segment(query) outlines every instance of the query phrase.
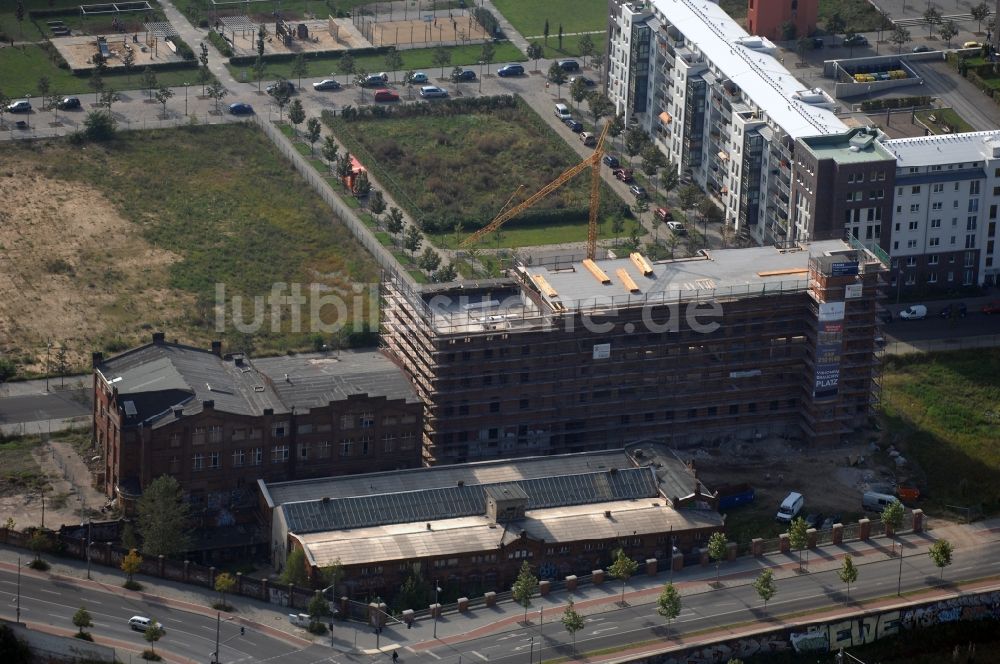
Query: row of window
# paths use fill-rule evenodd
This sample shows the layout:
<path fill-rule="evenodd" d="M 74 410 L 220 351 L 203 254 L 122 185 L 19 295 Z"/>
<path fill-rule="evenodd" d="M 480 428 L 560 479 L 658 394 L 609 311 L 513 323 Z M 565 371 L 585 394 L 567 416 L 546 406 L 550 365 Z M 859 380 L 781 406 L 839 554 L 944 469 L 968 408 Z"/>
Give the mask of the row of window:
<path fill-rule="evenodd" d="M 967 234 L 965 240 L 965 249 L 976 249 L 976 234 Z M 919 245 L 919 241 L 915 239 L 906 240 L 905 249 L 916 249 Z M 937 247 L 941 246 L 940 242 L 941 238 L 936 237 L 928 239 L 928 247 Z M 950 238 L 949 246 L 956 246 L 957 242 L 957 237 L 953 235 Z M 900 241 L 896 239 L 893 243 L 893 251 L 899 250 L 900 246 Z"/>
<path fill-rule="evenodd" d="M 355 456 L 369 456 L 374 450 L 374 443 L 369 437 L 359 439 L 342 441 L 339 445 L 339 458 L 347 458 Z M 382 439 L 382 453 L 391 453 L 397 450 L 405 451 L 414 449 L 416 438 L 412 431 L 398 436 L 394 434 L 385 434 Z M 263 464 L 264 449 L 260 447 L 235 450 L 232 454 L 232 467 L 237 468 L 247 465 L 259 466 Z M 303 460 L 331 458 L 333 445 L 328 441 L 309 444 L 298 444 L 299 458 Z M 220 469 L 221 452 L 209 452 L 193 454 L 193 470 Z M 288 461 L 290 453 L 288 445 L 277 445 L 271 448 L 270 458 L 272 463 L 283 463 Z M 170 459 L 171 472 L 180 471 L 180 458 L 175 456 Z"/>
<path fill-rule="evenodd" d="M 221 443 L 225 439 L 222 425 L 194 427 L 191 436 L 191 444 L 198 445 L 209 443 Z M 355 414 L 340 416 L 340 429 L 345 430 L 374 428 L 376 419 L 374 413 L 368 412 L 359 415 Z M 231 441 L 254 440 L 261 440 L 264 432 L 258 426 L 248 428 L 233 428 L 229 436 Z M 319 424 L 303 423 L 296 426 L 297 434 L 323 433 L 332 431 L 332 425 L 327 423 Z M 416 415 L 404 415 L 400 417 L 388 416 L 382 418 L 382 426 L 394 426 L 398 424 L 412 424 L 416 422 Z M 290 433 L 290 423 L 286 421 L 272 423 L 271 438 L 282 439 Z M 182 443 L 183 435 L 180 431 L 170 434 L 170 447 L 179 447 Z"/>

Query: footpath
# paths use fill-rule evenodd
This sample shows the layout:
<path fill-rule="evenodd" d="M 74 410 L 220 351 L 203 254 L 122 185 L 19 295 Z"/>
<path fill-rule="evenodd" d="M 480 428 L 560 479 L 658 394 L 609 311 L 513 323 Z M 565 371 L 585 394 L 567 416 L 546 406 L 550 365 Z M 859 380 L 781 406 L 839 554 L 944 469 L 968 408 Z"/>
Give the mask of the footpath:
<path fill-rule="evenodd" d="M 404 648 L 416 652 L 487 636 L 524 629 L 524 608 L 508 600 L 490 608 L 478 607 L 465 613 L 447 612 L 436 621 L 427 617 L 415 622 L 411 628 L 395 623 L 387 625 L 377 637 L 369 625 L 345 621 L 332 621 L 332 634 L 318 638 L 288 623 L 287 614 L 293 610 L 238 596 L 229 596 L 236 622 L 299 646 L 311 643 L 327 645 L 341 652 L 374 655 Z M 61 582 L 80 585 L 123 597 L 133 597 L 209 616 L 216 615 L 211 606 L 218 596 L 207 589 L 149 577 L 138 577 L 145 590 L 139 594 L 122 589 L 123 573 L 94 565 L 87 581 L 86 562 L 47 557 L 52 564 L 51 572 L 41 573 L 22 568 L 22 574 L 57 577 Z M 582 617 L 618 610 L 622 586 L 612 580 L 597 586 L 585 584 L 574 592 L 554 591 L 545 597 L 534 597 L 527 618 L 533 628 L 557 622 L 570 598 Z M 690 567 L 675 573 L 661 572 L 654 576 L 637 575 L 629 581 L 624 597 L 630 606 L 650 605 L 650 612 L 664 584 L 670 579 L 684 596 L 710 592 L 716 575 L 715 565 Z M 926 556 L 927 547 L 938 538 L 948 539 L 957 551 L 985 546 L 999 538 L 1000 518 L 964 525 L 943 524 L 928 532 L 904 534 L 900 538 L 906 556 Z M 808 573 L 816 573 L 838 569 L 844 556 L 850 554 L 858 566 L 887 559 L 891 542 L 880 536 L 871 540 L 824 546 L 809 552 Z M 729 587 L 749 584 L 765 567 L 773 570 L 776 580 L 797 575 L 798 555 L 775 553 L 756 558 L 744 557 L 722 564 L 720 577 Z M 19 555 L 24 563 L 31 553 L 0 545 L 0 568 L 15 571 Z M 739 634 L 727 627 L 697 635 L 700 643 Z M 796 620 L 813 619 L 827 609 L 819 609 L 813 614 L 796 616 Z M 610 660 L 623 656 L 623 651 L 605 657 Z"/>

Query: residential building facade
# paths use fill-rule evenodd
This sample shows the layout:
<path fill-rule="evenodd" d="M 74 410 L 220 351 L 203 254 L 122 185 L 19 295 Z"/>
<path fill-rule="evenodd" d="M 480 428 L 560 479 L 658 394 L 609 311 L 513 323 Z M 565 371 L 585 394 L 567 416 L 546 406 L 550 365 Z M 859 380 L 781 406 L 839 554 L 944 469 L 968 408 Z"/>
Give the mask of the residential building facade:
<path fill-rule="evenodd" d="M 800 37 L 812 35 L 816 30 L 819 0 L 747 0 L 747 28 L 750 33 L 763 36 L 773 40 L 790 41 Z"/>

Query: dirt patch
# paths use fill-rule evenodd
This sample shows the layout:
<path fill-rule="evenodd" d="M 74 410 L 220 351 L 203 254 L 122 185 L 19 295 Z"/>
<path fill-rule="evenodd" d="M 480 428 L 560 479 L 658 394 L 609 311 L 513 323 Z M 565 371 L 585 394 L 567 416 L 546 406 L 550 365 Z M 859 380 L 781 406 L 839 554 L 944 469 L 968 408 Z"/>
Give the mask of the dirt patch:
<path fill-rule="evenodd" d="M 180 257 L 148 244 L 139 234 L 138 227 L 123 218 L 103 194 L 85 185 L 48 177 L 42 166 L 31 161 L 30 153 L 22 152 L 19 159 L 8 161 L 0 174 L 0 187 L 4 192 L 4 204 L 0 210 L 0 352 L 16 359 L 28 371 L 44 370 L 46 342 L 66 347 L 69 363 L 78 367 L 88 365 L 90 351 L 102 348 L 103 341 L 137 329 L 136 320 L 148 323 L 179 318 L 194 303 L 194 297 L 154 286 L 168 282 L 166 268 Z M 50 355 L 50 363 L 55 361 L 54 350 Z"/>

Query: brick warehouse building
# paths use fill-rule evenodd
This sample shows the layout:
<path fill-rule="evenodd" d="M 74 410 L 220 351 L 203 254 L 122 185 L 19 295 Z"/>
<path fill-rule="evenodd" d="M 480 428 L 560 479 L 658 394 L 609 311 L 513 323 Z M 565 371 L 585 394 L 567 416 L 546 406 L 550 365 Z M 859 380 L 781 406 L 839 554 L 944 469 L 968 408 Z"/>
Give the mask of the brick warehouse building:
<path fill-rule="evenodd" d="M 771 247 L 710 251 L 695 258 L 651 263 L 637 254 L 627 259 L 515 267 L 512 278 L 412 292 L 404 281 L 390 277 L 383 282 L 382 343 L 407 373 L 424 404 L 423 441 L 425 462 L 430 464 L 538 454 L 558 454 L 619 447 L 636 440 L 658 440 L 681 446 L 737 436 L 751 440 L 770 433 L 799 437 L 812 444 L 835 443 L 865 421 L 878 397 L 878 325 L 886 263 L 857 241 L 836 240 L 782 250 Z M 698 331 L 701 322 L 688 313 L 709 312 L 720 307 L 715 329 Z"/>
<path fill-rule="evenodd" d="M 241 356 L 223 356 L 221 344 L 214 342 L 211 351 L 164 341 L 164 333 L 154 333 L 153 342 L 107 359 L 94 354 L 94 438 L 105 454 L 105 493 L 129 512 L 145 486 L 160 475 L 173 475 L 185 490 L 195 511 L 210 514 L 217 521 L 203 525 L 226 525 L 239 507 L 254 508 L 255 480 L 275 481 L 420 466 L 420 435 L 423 405 L 396 366 L 377 351 L 343 351 L 336 355 L 251 359 Z"/>
<path fill-rule="evenodd" d="M 660 445 L 643 443 L 619 450 L 440 466 L 352 476 L 276 483 L 259 482 L 265 520 L 271 523 L 272 563 L 280 569 L 292 547 L 304 550 L 307 570 L 312 577 L 320 569 L 339 563 L 344 575 L 335 593 L 355 598 L 392 597 L 411 575 L 444 587 L 446 595 L 474 596 L 483 592 L 508 590 L 523 561 L 528 560 L 541 579 L 560 579 L 569 574 L 588 574 L 607 565 L 618 547 L 643 564 L 647 559 L 670 560 L 674 550 L 694 560 L 712 533 L 723 529 L 723 519 L 716 510 L 717 502 L 689 467 Z"/>

